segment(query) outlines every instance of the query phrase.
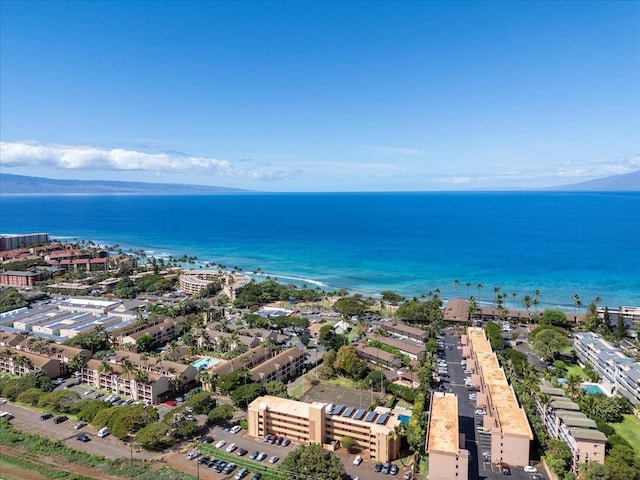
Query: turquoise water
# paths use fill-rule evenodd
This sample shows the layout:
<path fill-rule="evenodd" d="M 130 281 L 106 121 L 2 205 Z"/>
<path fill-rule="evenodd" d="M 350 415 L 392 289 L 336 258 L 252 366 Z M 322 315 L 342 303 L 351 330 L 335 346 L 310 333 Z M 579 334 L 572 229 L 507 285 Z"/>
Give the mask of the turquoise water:
<path fill-rule="evenodd" d="M 206 369 L 220 362 L 219 361 L 219 360 L 211 358 L 202 358 L 191 364 L 194 367 L 198 370 L 201 370 Z"/>
<path fill-rule="evenodd" d="M 390 289 L 408 297 L 419 297 L 438 288 L 444 298 L 473 296 L 490 305 L 496 286 L 507 295 L 506 308 L 523 308 L 521 298 L 540 290 L 539 308 L 556 307 L 574 311 L 573 295 L 578 293 L 584 305 L 597 296 L 602 297 L 601 306 L 640 305 L 640 193 L 567 193 L 553 192 L 523 193 L 495 193 L 254 194 L 198 196 L 82 196 L 0 197 L 0 231 L 4 233 L 48 232 L 57 239 L 84 239 L 134 250 L 144 249 L 147 254 L 159 257 L 193 255 L 199 259 L 195 267 L 211 262 L 250 272 L 259 268 L 281 281 L 316 286 L 328 291 L 340 288 L 373 296 Z"/>
<path fill-rule="evenodd" d="M 582 387 L 584 391 L 588 394 L 604 394 L 603 390 L 597 385 L 583 385 Z"/>
<path fill-rule="evenodd" d="M 403 424 L 408 425 L 410 418 L 410 416 L 408 415 L 398 415 L 398 418 Z"/>

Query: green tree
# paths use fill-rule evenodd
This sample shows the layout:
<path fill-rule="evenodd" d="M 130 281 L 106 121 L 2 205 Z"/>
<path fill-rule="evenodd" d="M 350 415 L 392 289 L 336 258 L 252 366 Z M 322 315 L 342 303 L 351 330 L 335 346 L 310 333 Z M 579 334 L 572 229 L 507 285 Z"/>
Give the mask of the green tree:
<path fill-rule="evenodd" d="M 622 443 L 616 443 L 611 447 L 605 460 L 605 464 L 609 469 L 613 479 L 640 480 L 640 460 L 632 448 Z"/>
<path fill-rule="evenodd" d="M 364 378 L 368 372 L 367 364 L 358 358 L 357 354 L 357 350 L 355 346 L 349 345 L 340 348 L 337 354 L 333 367 L 347 376 L 356 380 Z"/>
<path fill-rule="evenodd" d="M 609 469 L 606 465 L 596 462 L 592 462 L 588 464 L 584 464 L 580 465 L 579 469 L 581 476 L 581 480 L 614 480 Z"/>
<path fill-rule="evenodd" d="M 246 409 L 251 402 L 264 393 L 264 386 L 259 383 L 253 383 L 246 385 L 242 385 L 238 387 L 233 391 L 231 395 L 231 399 L 235 406 Z"/>
<path fill-rule="evenodd" d="M 442 300 L 436 296 L 426 301 L 421 301 L 414 299 L 406 302 L 399 306 L 396 312 L 396 316 L 402 319 L 411 320 L 424 323 L 441 322 L 443 317 L 442 308 Z"/>
<path fill-rule="evenodd" d="M 532 348 L 540 357 L 547 359 L 554 359 L 565 348 L 571 345 L 571 342 L 567 336 L 551 329 L 544 329 L 536 334 L 533 339 Z"/>
<path fill-rule="evenodd" d="M 41 396 L 38 405 L 38 407 L 62 413 L 71 413 L 72 409 L 72 405 L 80 400 L 80 396 L 77 392 L 70 390 L 58 390 L 52 392 L 46 393 Z"/>
<path fill-rule="evenodd" d="M 318 443 L 306 446 L 300 446 L 289 453 L 282 463 L 280 469 L 289 474 L 289 478 L 297 478 L 298 474 L 302 478 L 309 480 L 341 480 L 346 474 L 344 467 L 342 463 L 333 452 L 325 451 Z"/>
<path fill-rule="evenodd" d="M 390 303 L 395 305 L 400 303 L 404 301 L 406 299 L 405 298 L 398 294 L 392 291 L 387 290 L 381 292 L 381 300 L 385 302 Z"/>
<path fill-rule="evenodd" d="M 617 339 L 621 340 L 625 338 L 627 330 L 624 317 L 622 313 L 622 307 L 619 307 L 616 322 L 615 335 Z"/>
<path fill-rule="evenodd" d="M 560 327 L 564 328 L 568 325 L 567 318 L 565 313 L 559 310 L 549 309 L 545 309 L 542 313 L 540 319 L 540 325 L 551 325 Z"/>
<path fill-rule="evenodd" d="M 136 443 L 148 450 L 159 451 L 163 451 L 168 448 L 172 447 L 175 443 L 175 439 L 169 434 L 170 427 L 166 424 L 162 422 L 157 423 L 152 423 L 144 427 L 137 432 L 134 438 Z"/>
<path fill-rule="evenodd" d="M 216 407 L 216 399 L 208 392 L 202 392 L 191 395 L 187 400 L 186 403 L 187 406 L 191 407 L 196 414 L 207 414 Z"/>
<path fill-rule="evenodd" d="M 232 418 L 234 414 L 235 410 L 233 406 L 229 404 L 221 404 L 209 412 L 208 417 L 208 423 L 213 424 L 219 424 L 224 422 Z"/>
<path fill-rule="evenodd" d="M 365 299 L 361 294 L 356 294 L 354 295 L 338 299 L 333 305 L 333 309 L 348 318 L 355 315 L 359 316 L 367 313 L 373 305 L 373 301 L 369 299 Z"/>
<path fill-rule="evenodd" d="M 353 438 L 349 436 L 346 435 L 341 438 L 340 442 L 343 448 L 344 448 L 350 453 L 352 452 L 356 445 L 356 440 Z"/>
<path fill-rule="evenodd" d="M 264 389 L 266 394 L 283 398 L 288 398 L 288 390 L 286 385 L 282 381 L 274 380 L 276 381 L 271 381 L 264 384 Z"/>
<path fill-rule="evenodd" d="M 28 389 L 24 391 L 19 394 L 16 400 L 20 402 L 28 404 L 35 407 L 38 403 L 43 393 L 39 388 L 34 387 Z"/>
<path fill-rule="evenodd" d="M 136 349 L 137 353 L 150 352 L 153 350 L 155 342 L 153 336 L 147 333 L 140 336 L 136 342 Z"/>

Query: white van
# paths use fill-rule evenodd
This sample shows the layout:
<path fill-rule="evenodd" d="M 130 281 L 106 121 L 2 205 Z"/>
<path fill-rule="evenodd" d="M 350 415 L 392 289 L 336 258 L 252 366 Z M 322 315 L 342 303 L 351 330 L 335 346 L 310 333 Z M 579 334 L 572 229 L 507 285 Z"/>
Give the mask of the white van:
<path fill-rule="evenodd" d="M 99 430 L 97 434 L 99 436 L 97 437 L 103 438 L 109 435 L 109 431 L 107 427 L 103 427 L 103 428 Z"/>

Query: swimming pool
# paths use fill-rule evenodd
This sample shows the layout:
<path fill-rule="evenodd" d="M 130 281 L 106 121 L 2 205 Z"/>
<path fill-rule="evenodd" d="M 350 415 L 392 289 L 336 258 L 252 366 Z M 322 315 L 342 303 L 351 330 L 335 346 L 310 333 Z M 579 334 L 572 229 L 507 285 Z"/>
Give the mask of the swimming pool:
<path fill-rule="evenodd" d="M 191 364 L 193 366 L 198 370 L 200 371 L 201 370 L 206 369 L 220 362 L 220 360 L 214 358 L 208 357 L 204 357 Z"/>
<path fill-rule="evenodd" d="M 589 383 L 583 383 L 581 386 L 584 391 L 588 394 L 602 394 L 604 395 L 605 393 L 601 387 L 597 384 Z"/>

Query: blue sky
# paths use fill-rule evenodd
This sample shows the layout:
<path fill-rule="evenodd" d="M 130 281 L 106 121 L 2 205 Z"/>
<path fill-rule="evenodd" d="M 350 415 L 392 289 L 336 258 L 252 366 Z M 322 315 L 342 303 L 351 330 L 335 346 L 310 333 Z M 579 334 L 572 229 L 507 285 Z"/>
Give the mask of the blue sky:
<path fill-rule="evenodd" d="M 640 2 L 372 2 L 19 2 L 8 0 L 0 3 L 0 167 L 2 172 L 55 178 L 98 179 L 204 184 L 269 191 L 371 191 L 450 190 L 560 185 L 640 169 Z"/>

